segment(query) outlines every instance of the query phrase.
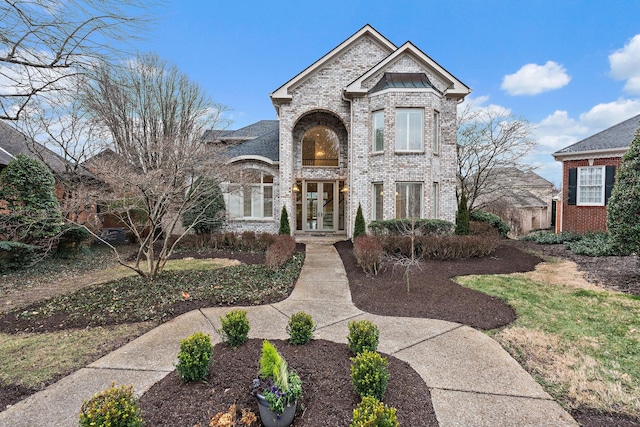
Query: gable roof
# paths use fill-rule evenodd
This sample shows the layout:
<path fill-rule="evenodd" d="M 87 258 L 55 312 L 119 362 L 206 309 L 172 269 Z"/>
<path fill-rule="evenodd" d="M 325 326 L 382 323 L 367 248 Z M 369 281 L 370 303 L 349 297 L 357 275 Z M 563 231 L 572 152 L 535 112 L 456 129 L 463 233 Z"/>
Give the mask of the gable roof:
<path fill-rule="evenodd" d="M 204 141 L 210 143 L 224 143 L 228 144 L 227 154 L 232 160 L 236 158 L 265 158 L 273 162 L 279 162 L 279 122 L 276 120 L 262 120 L 237 130 L 230 130 L 220 131 L 212 130 L 206 131 L 203 137 Z"/>
<path fill-rule="evenodd" d="M 562 160 L 571 157 L 578 157 L 581 155 L 606 155 L 621 156 L 627 151 L 635 135 L 636 130 L 640 127 L 640 114 L 635 116 L 602 131 L 569 146 L 555 152 L 553 155 L 556 160 Z"/>
<path fill-rule="evenodd" d="M 357 32 L 350 37 L 335 48 L 326 54 L 290 80 L 270 94 L 273 103 L 290 101 L 292 97 L 289 92 L 289 89 L 295 87 L 324 66 L 342 53 L 362 38 L 369 37 L 384 49 L 391 53 L 398 48 L 386 38 L 371 26 L 367 24 Z"/>
<path fill-rule="evenodd" d="M 44 162 L 55 174 L 63 174 L 69 171 L 68 167 L 69 163 L 59 155 L 42 145 L 30 139 L 21 132 L 17 130 L 7 123 L 0 121 L 0 165 L 6 166 L 16 155 L 23 154 Z"/>
<path fill-rule="evenodd" d="M 345 88 L 345 94 L 362 95 L 368 92 L 363 86 L 364 81 L 378 73 L 397 59 L 404 55 L 408 55 L 412 56 L 424 67 L 428 69 L 445 82 L 448 86 L 444 95 L 453 98 L 463 98 L 471 92 L 471 89 L 446 70 L 435 61 L 410 42 L 408 41 L 403 45 L 388 56 L 374 67 L 369 70 Z"/>

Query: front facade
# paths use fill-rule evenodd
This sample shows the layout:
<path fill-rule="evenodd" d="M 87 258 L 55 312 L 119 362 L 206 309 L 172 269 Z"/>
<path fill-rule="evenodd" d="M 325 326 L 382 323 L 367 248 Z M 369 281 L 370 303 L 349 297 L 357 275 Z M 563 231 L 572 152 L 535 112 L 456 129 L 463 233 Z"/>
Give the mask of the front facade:
<path fill-rule="evenodd" d="M 628 149 L 640 124 L 640 114 L 554 153 L 554 158 L 563 163 L 563 184 L 561 196 L 556 208 L 556 232 L 569 231 L 581 233 L 602 231 L 606 231 L 606 225 L 607 217 L 606 206 L 615 182 L 616 171 L 621 162 L 621 158 Z"/>
<path fill-rule="evenodd" d="M 410 42 L 397 47 L 368 25 L 271 94 L 278 120 L 260 122 L 235 132 L 225 132 L 216 138 L 228 142 L 238 141 L 230 150 L 230 161 L 240 173 L 239 183 L 229 182 L 226 187 L 230 228 L 260 231 L 276 231 L 282 205 L 288 210 L 291 227 L 296 233 L 351 234 L 357 209 L 361 204 L 366 223 L 378 219 L 417 217 L 454 221 L 456 209 L 456 106 L 471 90 Z"/>

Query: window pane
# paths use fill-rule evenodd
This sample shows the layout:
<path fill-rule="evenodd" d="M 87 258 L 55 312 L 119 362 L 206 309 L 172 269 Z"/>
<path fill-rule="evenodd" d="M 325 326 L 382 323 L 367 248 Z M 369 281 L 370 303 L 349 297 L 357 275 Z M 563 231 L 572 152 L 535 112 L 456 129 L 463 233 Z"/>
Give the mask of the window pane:
<path fill-rule="evenodd" d="M 405 110 L 396 110 L 396 149 L 398 151 L 406 151 L 408 148 L 407 142 L 408 136 L 408 132 L 407 125 L 408 115 Z"/>
<path fill-rule="evenodd" d="M 578 180 L 579 184 L 578 189 L 578 204 L 585 204 L 598 205 L 603 204 L 603 167 L 585 167 L 578 169 L 579 175 Z"/>
<path fill-rule="evenodd" d="M 384 111 L 379 111 L 374 113 L 373 118 L 373 138 L 374 142 L 373 149 L 374 152 L 378 152 L 383 151 L 384 147 Z"/>
<path fill-rule="evenodd" d="M 271 185 L 265 185 L 263 188 L 263 217 L 267 218 L 273 216 L 272 199 L 273 201 L 273 189 Z"/>
<path fill-rule="evenodd" d="M 243 198 L 241 192 L 237 188 L 229 193 L 228 204 L 229 213 L 231 218 L 241 218 L 243 215 Z"/>
<path fill-rule="evenodd" d="M 417 109 L 398 109 L 396 112 L 396 151 L 421 151 L 423 148 L 423 110 Z"/>
<path fill-rule="evenodd" d="M 383 183 L 375 183 L 373 186 L 373 216 L 372 214 L 374 220 L 383 220 Z"/>
<path fill-rule="evenodd" d="M 439 183 L 435 182 L 432 185 L 432 217 L 433 219 L 437 219 L 439 215 Z"/>
<path fill-rule="evenodd" d="M 338 166 L 339 152 L 340 144 L 338 135 L 331 129 L 325 126 L 315 126 L 305 133 L 302 140 L 302 158 L 303 166 Z"/>
<path fill-rule="evenodd" d="M 411 111 L 409 114 L 409 150 L 418 151 L 422 149 L 422 115 L 420 111 Z"/>
<path fill-rule="evenodd" d="M 407 218 L 407 184 L 396 184 L 396 218 Z"/>
<path fill-rule="evenodd" d="M 433 145 L 432 149 L 434 154 L 438 154 L 439 152 L 440 129 L 439 117 L 439 113 L 438 112 L 434 112 L 433 117 Z"/>
<path fill-rule="evenodd" d="M 421 210 L 422 188 L 421 184 L 409 184 L 409 218 L 420 218 L 422 209 Z"/>

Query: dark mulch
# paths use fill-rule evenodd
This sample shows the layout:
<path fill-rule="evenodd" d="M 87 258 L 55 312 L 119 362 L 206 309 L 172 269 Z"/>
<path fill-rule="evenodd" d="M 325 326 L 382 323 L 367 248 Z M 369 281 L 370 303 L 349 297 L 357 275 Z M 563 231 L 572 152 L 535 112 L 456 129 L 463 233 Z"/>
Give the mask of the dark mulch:
<path fill-rule="evenodd" d="M 424 261 L 421 268 L 410 271 L 410 292 L 406 291 L 406 282 L 403 268 L 393 269 L 393 265 L 385 265 L 377 275 L 368 276 L 358 266 L 352 251 L 353 245 L 349 240 L 334 244 L 344 264 L 349 281 L 352 299 L 356 306 L 362 310 L 376 314 L 390 316 L 431 318 L 461 323 L 477 328 L 488 330 L 505 326 L 514 321 L 516 317 L 515 311 L 503 301 L 480 292 L 463 287 L 453 282 L 451 278 L 456 276 L 474 274 L 498 274 L 531 271 L 542 260 L 538 257 L 503 244 L 499 245 L 495 252 L 488 257 L 441 261 L 429 260 Z"/>
<path fill-rule="evenodd" d="M 236 351 L 223 344 L 215 345 L 213 359 L 206 382 L 182 384 L 174 371 L 144 394 L 140 401 L 144 419 L 149 426 L 208 426 L 212 417 L 219 411 L 227 411 L 230 404 L 235 403 L 238 411 L 245 407 L 258 414 L 257 404 L 250 393 L 252 379 L 256 376 L 262 341 L 257 339 L 251 339 Z M 352 413 L 359 400 L 352 387 L 350 376 L 350 351 L 346 345 L 316 339 L 303 346 L 292 346 L 281 340 L 272 340 L 287 362 L 290 368 L 299 374 L 303 383 L 303 398 L 293 425 L 297 427 L 346 426 L 351 422 Z M 429 390 L 419 376 L 407 363 L 387 355 L 390 377 L 384 402 L 388 405 L 396 408 L 399 424 L 405 426 L 438 426 L 430 398 Z"/>

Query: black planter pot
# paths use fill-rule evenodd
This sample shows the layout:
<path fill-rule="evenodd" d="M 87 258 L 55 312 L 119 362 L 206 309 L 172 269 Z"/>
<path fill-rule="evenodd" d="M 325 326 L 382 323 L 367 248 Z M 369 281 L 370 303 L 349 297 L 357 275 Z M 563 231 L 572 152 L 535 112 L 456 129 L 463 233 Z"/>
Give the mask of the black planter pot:
<path fill-rule="evenodd" d="M 285 409 L 278 419 L 277 414 L 271 411 L 269 403 L 266 400 L 262 394 L 256 394 L 261 420 L 265 427 L 287 427 L 291 425 L 295 416 L 297 401 L 284 407 Z"/>

